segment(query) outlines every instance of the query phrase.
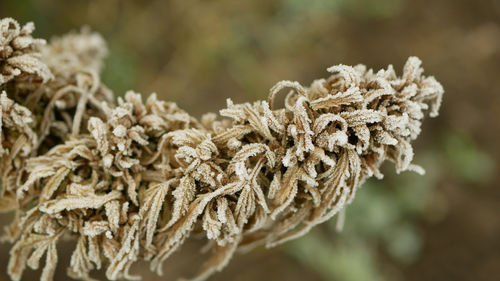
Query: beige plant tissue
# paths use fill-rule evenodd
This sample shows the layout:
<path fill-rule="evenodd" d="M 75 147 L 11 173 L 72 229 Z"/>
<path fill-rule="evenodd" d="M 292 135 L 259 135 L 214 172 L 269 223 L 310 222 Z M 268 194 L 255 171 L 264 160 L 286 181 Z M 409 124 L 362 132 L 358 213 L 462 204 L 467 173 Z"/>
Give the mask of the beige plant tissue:
<path fill-rule="evenodd" d="M 420 59 L 411 56 L 405 64 L 402 76 L 397 76 L 392 66 L 376 72 L 361 65 L 354 66 L 338 65 L 328 68 L 329 78 L 314 80 L 309 88 L 292 81 L 281 81 L 271 89 L 267 100 L 237 104 L 228 99 L 226 108 L 196 119 L 173 103 L 159 100 L 153 93 L 144 101 L 139 93 L 129 91 L 115 103 L 112 91 L 102 84 L 99 75 L 107 52 L 104 40 L 97 34 L 84 30 L 53 39 L 50 43 L 32 37 L 34 26 L 31 22 L 21 27 L 13 18 L 0 19 L 0 169 L 1 173 L 0 211 L 15 213 L 14 221 L 6 228 L 2 239 L 13 243 L 7 271 L 13 280 L 20 280 L 25 267 L 38 269 L 41 258 L 45 260 L 40 280 L 52 280 L 58 259 L 57 246 L 61 239 L 75 239 L 76 243 L 67 272 L 74 279 L 91 280 L 90 271 L 102 269 L 109 280 L 141 278 L 128 271 L 132 264 L 140 260 L 148 261 L 151 269 L 162 275 L 162 263 L 193 234 L 205 238 L 212 253 L 195 279 L 202 280 L 225 267 L 236 250 L 262 244 L 271 247 L 305 234 L 316 225 L 343 213 L 364 181 L 372 176 L 383 178 L 379 168 L 385 159 L 394 162 L 397 173 L 408 169 L 422 174 L 424 169 L 412 163 L 413 154 L 411 142 L 420 134 L 423 115 L 437 116 L 444 89 L 432 76 L 424 76 Z M 274 105 L 275 99 L 285 99 L 283 109 Z"/>

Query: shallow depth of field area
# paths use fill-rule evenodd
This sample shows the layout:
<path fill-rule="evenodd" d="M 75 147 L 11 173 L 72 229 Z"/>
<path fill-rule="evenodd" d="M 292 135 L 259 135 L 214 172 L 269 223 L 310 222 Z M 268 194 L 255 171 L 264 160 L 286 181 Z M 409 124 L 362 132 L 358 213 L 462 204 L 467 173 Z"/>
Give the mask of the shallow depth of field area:
<path fill-rule="evenodd" d="M 208 280 L 339 280 L 353 281 L 376 280 L 491 280 L 500 275 L 500 189 L 496 186 L 499 181 L 500 97 L 496 81 L 500 75 L 500 2 L 495 0 L 433 1 L 390 0 L 370 1 L 366 0 L 196 1 L 82 1 L 33 0 L 29 1 L 5 0 L 0 2 L 0 17 L 13 17 L 23 23 L 33 21 L 37 26 L 35 37 L 49 38 L 87 25 L 106 39 L 110 51 L 103 74 L 103 81 L 118 94 L 134 89 L 146 95 L 155 92 L 161 100 L 173 101 L 197 117 L 204 113 L 224 108 L 228 97 L 237 103 L 265 99 L 271 87 L 279 80 L 296 80 L 307 86 L 314 78 L 326 76 L 326 67 L 341 63 L 351 65 L 362 63 L 377 70 L 392 63 L 399 74 L 407 57 L 415 55 L 422 59 L 426 74 L 436 76 L 446 91 L 439 118 L 425 120 L 422 133 L 415 143 L 415 162 L 427 170 L 425 177 L 408 172 L 396 176 L 393 165 L 384 165 L 384 180 L 371 179 L 360 189 L 354 202 L 347 208 L 344 229 L 336 232 L 336 218 L 317 227 L 304 237 L 270 250 L 261 247 L 243 255 L 236 255 L 229 266 Z M 177 276 L 193 275 L 192 263 L 199 263 L 197 252 L 202 245 L 192 241 L 165 263 L 164 278 L 151 273 L 145 263 L 134 266 L 133 271 L 143 276 L 143 280 L 175 280 Z M 66 268 L 74 244 L 69 242 L 58 247 L 60 263 L 54 280 L 67 280 Z M 6 269 L 8 258 L 6 254 L 0 257 L 0 280 L 8 280 Z M 27 270 L 23 280 L 36 279 L 41 273 Z M 3 213 L 0 219 L 3 227 L 12 217 Z M 10 245 L 1 243 L 0 250 L 7 254 Z"/>

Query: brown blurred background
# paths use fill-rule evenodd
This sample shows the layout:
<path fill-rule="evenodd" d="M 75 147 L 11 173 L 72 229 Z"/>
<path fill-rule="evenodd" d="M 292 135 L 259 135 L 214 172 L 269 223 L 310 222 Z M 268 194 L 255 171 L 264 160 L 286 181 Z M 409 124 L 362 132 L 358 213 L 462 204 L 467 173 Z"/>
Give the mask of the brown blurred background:
<path fill-rule="evenodd" d="M 36 36 L 48 38 L 88 25 L 107 39 L 110 52 L 102 78 L 119 95 L 132 88 L 146 95 L 154 91 L 163 99 L 174 101 L 197 116 L 223 108 L 228 97 L 237 102 L 252 101 L 265 98 L 270 87 L 280 80 L 296 80 L 307 86 L 314 79 L 327 76 L 325 69 L 331 65 L 364 63 L 375 70 L 392 63 L 399 72 L 408 55 L 416 55 L 423 60 L 426 73 L 435 76 L 443 85 L 446 91 L 440 118 L 425 121 L 422 135 L 415 144 L 416 162 L 426 168 L 427 174 L 423 177 L 407 173 L 396 176 L 391 165 L 384 166 L 386 177 L 383 181 L 370 181 L 362 188 L 353 204 L 348 207 L 344 231 L 335 232 L 335 220 L 319 227 L 301 239 L 271 250 L 259 248 L 244 255 L 237 255 L 226 269 L 209 280 L 337 280 L 341 281 L 396 280 L 500 280 L 500 190 L 496 184 L 499 180 L 500 106 L 500 0 L 323 0 L 275 0 L 238 1 L 232 0 L 124 1 L 0 0 L 0 17 L 14 17 L 22 23 L 33 20 L 37 27 Z M 194 264 L 201 259 L 197 252 L 199 245 L 192 243 L 183 248 L 166 266 L 166 275 L 160 278 L 149 272 L 143 263 L 133 269 L 143 275 L 143 280 L 173 280 L 181 273 L 193 276 Z M 66 280 L 65 270 L 74 244 L 59 245 L 60 259 L 56 280 Z M 0 280 L 8 280 L 6 273 L 9 245 L 0 244 Z M 36 280 L 39 273 L 30 271 L 23 280 Z"/>

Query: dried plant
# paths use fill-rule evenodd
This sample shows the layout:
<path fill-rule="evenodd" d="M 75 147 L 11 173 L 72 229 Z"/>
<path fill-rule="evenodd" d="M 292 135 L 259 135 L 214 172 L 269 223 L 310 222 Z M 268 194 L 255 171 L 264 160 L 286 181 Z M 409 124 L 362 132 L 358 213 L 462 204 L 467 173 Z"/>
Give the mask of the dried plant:
<path fill-rule="evenodd" d="M 0 210 L 16 212 L 14 221 L 7 229 L 3 238 L 13 243 L 8 270 L 12 280 L 20 280 L 26 266 L 36 269 L 43 254 L 46 258 L 41 280 L 52 280 L 57 261 L 57 240 L 71 236 L 77 241 L 67 273 L 74 278 L 89 280 L 91 270 L 105 268 L 107 279 L 140 279 L 129 273 L 130 265 L 139 260 L 149 260 L 151 269 L 161 274 L 163 262 L 194 233 L 205 235 L 213 254 L 195 280 L 203 280 L 226 265 L 236 250 L 261 244 L 271 247 L 305 234 L 314 226 L 337 215 L 341 218 L 346 207 L 353 199 L 357 190 L 368 177 L 383 178 L 379 168 L 384 160 L 394 161 L 397 172 L 408 170 L 424 173 L 422 168 L 412 164 L 413 152 L 410 142 L 418 136 L 425 111 L 433 117 L 437 115 L 443 92 L 442 86 L 432 77 L 424 77 L 419 58 L 411 57 L 405 64 L 402 77 L 398 77 L 392 67 L 375 72 L 362 65 L 355 66 L 337 65 L 328 69 L 330 78 L 317 80 L 307 89 L 296 82 L 282 81 L 273 87 L 266 101 L 238 104 L 228 100 L 226 109 L 220 110 L 221 119 L 215 114 L 206 114 L 199 121 L 172 103 L 158 100 L 153 93 L 144 103 L 140 94 L 129 92 L 114 105 L 111 92 L 99 81 L 99 71 L 107 49 L 101 37 L 86 30 L 57 39 L 47 46 L 42 39 L 32 39 L 33 23 L 22 27 L 11 18 L 0 21 L 0 89 L 1 185 Z M 274 107 L 275 96 L 288 89 L 283 109 Z"/>

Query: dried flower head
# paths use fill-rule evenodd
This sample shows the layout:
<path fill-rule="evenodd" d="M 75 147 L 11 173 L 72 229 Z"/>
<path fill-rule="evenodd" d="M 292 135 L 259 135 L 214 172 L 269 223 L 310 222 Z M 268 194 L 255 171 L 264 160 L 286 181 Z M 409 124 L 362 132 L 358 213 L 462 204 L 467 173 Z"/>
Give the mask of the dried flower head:
<path fill-rule="evenodd" d="M 224 267 L 237 249 L 262 244 L 271 247 L 305 234 L 314 226 L 342 213 L 364 181 L 372 176 L 383 178 L 379 168 L 384 160 L 394 161 L 397 172 L 408 170 L 424 173 L 422 168 L 412 164 L 413 152 L 411 143 L 419 134 L 424 113 L 437 116 L 443 92 L 442 86 L 432 77 L 423 76 L 420 59 L 409 57 L 399 78 L 392 67 L 376 72 L 361 65 L 354 66 L 339 65 L 329 68 L 330 77 L 314 81 L 309 88 L 296 82 L 282 81 L 273 87 L 266 101 L 235 105 L 230 99 L 218 118 L 216 114 L 206 114 L 198 121 L 173 103 L 159 101 L 153 93 L 144 103 L 140 94 L 129 92 L 115 104 L 111 101 L 112 93 L 99 81 L 99 73 L 106 50 L 102 38 L 87 31 L 60 38 L 39 50 L 40 41 L 31 38 L 32 24 L 22 29 L 11 19 L 1 20 L 1 87 L 5 90 L 0 97 L 1 183 L 0 210 L 15 210 L 15 220 L 6 230 L 5 238 L 13 242 L 8 270 L 12 280 L 19 280 L 26 266 L 36 269 L 42 256 L 47 256 L 41 280 L 52 280 L 57 261 L 57 241 L 64 236 L 73 237 L 77 242 L 67 273 L 76 279 L 91 280 L 90 271 L 105 268 L 107 279 L 139 279 L 129 273 L 130 265 L 139 260 L 148 260 L 152 270 L 162 274 L 162 263 L 194 233 L 202 234 L 208 241 L 213 254 L 195 280 L 202 280 Z M 10 59 L 22 56 L 38 57 L 28 68 L 20 66 Z M 286 96 L 284 108 L 275 108 L 274 100 L 285 88 L 289 91 Z M 40 76 L 41 80 L 16 80 L 23 72 Z"/>
<path fill-rule="evenodd" d="M 22 27 L 12 18 L 0 19 L 0 84 L 3 84 L 15 78 L 23 78 L 40 79 L 47 82 L 52 76 L 47 66 L 40 61 L 40 49 L 46 42 L 42 39 L 35 39 L 30 35 L 34 30 L 34 24 L 31 22 Z M 35 77 L 29 77 L 34 75 Z"/>

